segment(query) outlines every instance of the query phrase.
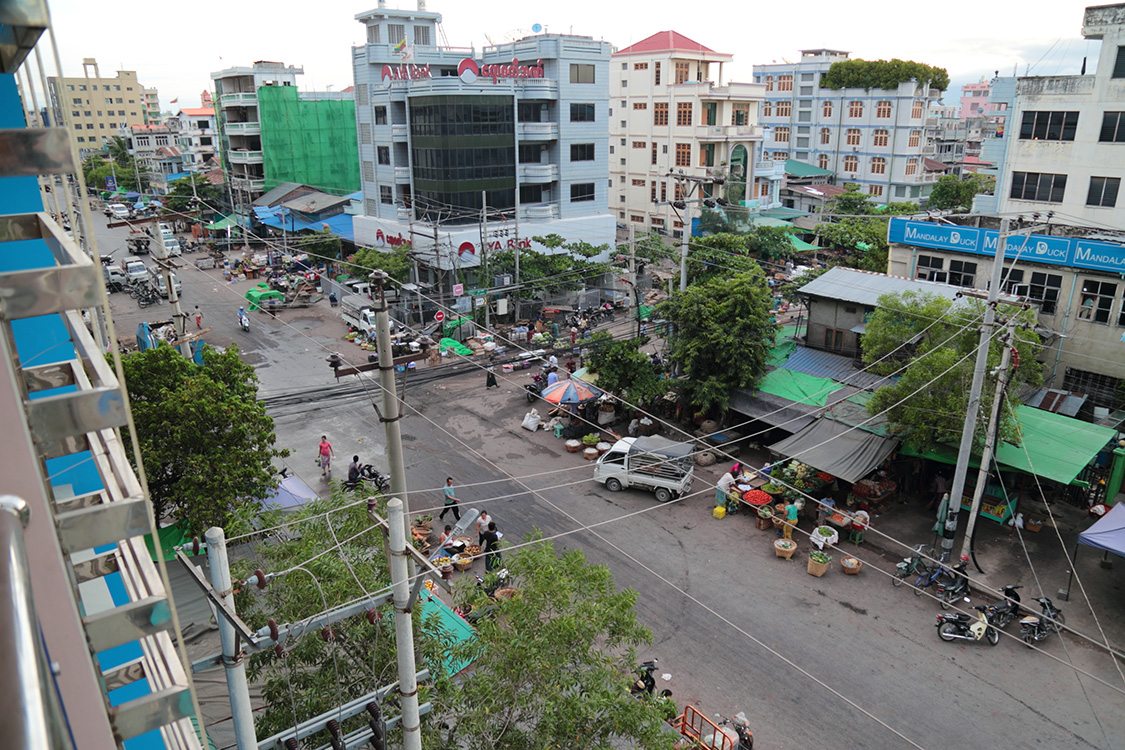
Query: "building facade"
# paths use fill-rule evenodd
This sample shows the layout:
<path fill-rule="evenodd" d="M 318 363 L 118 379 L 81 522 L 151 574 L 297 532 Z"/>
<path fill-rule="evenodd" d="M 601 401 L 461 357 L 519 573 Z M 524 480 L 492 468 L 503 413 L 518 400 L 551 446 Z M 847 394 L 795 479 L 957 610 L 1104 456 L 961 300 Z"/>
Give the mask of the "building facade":
<path fill-rule="evenodd" d="M 528 247 L 547 250 L 530 238 L 555 233 L 569 240 L 601 245 L 615 240 L 614 218 L 608 211 L 609 44 L 580 36 L 543 34 L 483 49 L 441 47 L 436 43 L 440 13 L 380 8 L 356 15 L 366 28 L 367 44 L 353 48 L 356 111 L 363 205 L 354 222 L 356 244 L 375 247 L 410 241 L 416 250 L 434 253 L 427 266 L 443 270 L 478 267 L 488 249 Z"/>
<path fill-rule="evenodd" d="M 673 31 L 663 31 L 613 54 L 610 67 L 609 156 L 611 184 L 611 206 L 619 223 L 627 222 L 641 232 L 652 230 L 678 237 L 683 233 L 682 215 L 668 204 L 685 197 L 678 194 L 688 188 L 671 177 L 672 172 L 702 179 L 711 176 L 729 177 L 731 182 L 723 197 L 736 203 L 771 193 L 768 181 L 756 177 L 754 168 L 763 135 L 758 119 L 765 86 L 751 83 L 723 83 L 722 69 L 734 56 L 712 50 Z"/>
<path fill-rule="evenodd" d="M 797 62 L 754 66 L 754 82 L 765 84 L 765 98 L 760 121 L 768 127 L 762 150 L 766 159 L 796 159 L 837 173 L 840 182 L 855 183 L 877 203 L 918 202 L 928 196 L 940 172 L 926 169 L 925 158 L 934 156 L 936 119 L 930 110 L 940 102 L 941 91 L 910 81 L 899 84 L 895 90 L 822 88 L 821 79 L 835 63 L 849 60 L 849 52 L 825 49 L 802 50 Z"/>
<path fill-rule="evenodd" d="M 962 86 L 957 115 L 960 120 L 965 121 L 971 118 L 990 116 L 993 112 L 997 111 L 999 103 L 991 98 L 991 82 L 983 76 L 978 83 L 966 84 Z"/>
<path fill-rule="evenodd" d="M 95 58 L 84 58 L 83 63 L 83 77 L 47 78 L 52 122 L 69 127 L 82 155 L 100 149 L 124 128 L 150 124 L 149 117 L 152 111 L 159 113 L 158 103 L 153 111 L 151 103 L 157 101 L 157 89 L 147 89 L 139 83 L 136 71 L 117 71 L 113 78 L 102 78 Z"/>
<path fill-rule="evenodd" d="M 1045 344 L 1038 359 L 1044 363 L 1044 385 L 1088 394 L 1096 406 L 1112 407 L 1125 370 L 1125 245 L 1091 238 L 1033 234 L 1008 238 L 1003 290 L 1026 299 L 1037 307 Z M 940 282 L 960 287 L 986 288 L 991 275 L 998 234 L 994 229 L 911 221 L 892 217 L 890 224 L 889 274 Z"/>
<path fill-rule="evenodd" d="M 216 158 L 219 137 L 214 109 L 209 106 L 180 109 L 174 119 L 177 124 L 177 144 L 184 157 L 184 169 L 194 172 L 204 171 L 210 168 L 210 163 Z"/>
<path fill-rule="evenodd" d="M 360 186 L 354 92 L 299 92 L 294 86 L 264 86 L 258 89 L 258 108 L 261 125 L 261 144 L 266 192 L 287 181 L 313 186 L 321 191 L 339 195 L 358 191 Z"/>
<path fill-rule="evenodd" d="M 125 138 L 129 152 L 135 159 L 138 166 L 145 170 L 149 188 L 155 195 L 162 195 L 168 192 L 168 178 L 184 172 L 185 159 L 177 145 L 177 134 L 172 128 L 162 125 L 141 125 L 123 129 L 120 134 Z"/>
<path fill-rule="evenodd" d="M 296 86 L 296 76 L 303 75 L 303 69 L 276 62 L 259 61 L 248 67 L 238 67 L 212 73 L 211 77 L 215 84 L 216 122 L 219 133 L 219 152 L 226 180 L 236 207 L 246 207 L 266 191 L 264 159 L 262 147 L 262 125 L 259 113 L 258 90 L 264 86 Z"/>
<path fill-rule="evenodd" d="M 1102 41 L 1096 72 L 1090 75 L 1027 77 L 1019 78 L 1011 119 L 1002 172 L 997 182 L 998 210 L 1002 213 L 1044 213 L 1051 211 L 1065 222 L 1104 228 L 1125 227 L 1125 213 L 1118 195 L 1125 171 L 1125 66 L 1125 4 L 1086 7 L 1082 30 L 1084 38 Z"/>

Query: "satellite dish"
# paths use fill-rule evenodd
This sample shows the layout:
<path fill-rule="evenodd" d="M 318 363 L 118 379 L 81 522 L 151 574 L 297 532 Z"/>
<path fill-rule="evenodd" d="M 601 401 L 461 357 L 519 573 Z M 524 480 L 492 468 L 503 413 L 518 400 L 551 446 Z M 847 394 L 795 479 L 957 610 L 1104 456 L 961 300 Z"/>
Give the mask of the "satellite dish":
<path fill-rule="evenodd" d="M 507 42 L 515 42 L 526 37 L 531 35 L 531 32 L 525 29 L 520 28 L 510 30 L 503 36 Z"/>
<path fill-rule="evenodd" d="M 543 28 L 541 24 L 536 23 L 531 26 L 532 32 L 537 34 L 542 32 Z"/>

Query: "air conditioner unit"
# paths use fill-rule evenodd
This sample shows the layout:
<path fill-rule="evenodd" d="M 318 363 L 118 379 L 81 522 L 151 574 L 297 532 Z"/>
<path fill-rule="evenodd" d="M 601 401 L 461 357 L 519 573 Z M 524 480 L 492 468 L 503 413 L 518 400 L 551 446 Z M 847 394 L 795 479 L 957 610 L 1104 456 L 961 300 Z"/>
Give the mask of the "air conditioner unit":
<path fill-rule="evenodd" d="M 513 276 L 510 274 L 495 275 L 493 285 L 495 287 L 503 287 L 512 285 L 513 281 Z"/>

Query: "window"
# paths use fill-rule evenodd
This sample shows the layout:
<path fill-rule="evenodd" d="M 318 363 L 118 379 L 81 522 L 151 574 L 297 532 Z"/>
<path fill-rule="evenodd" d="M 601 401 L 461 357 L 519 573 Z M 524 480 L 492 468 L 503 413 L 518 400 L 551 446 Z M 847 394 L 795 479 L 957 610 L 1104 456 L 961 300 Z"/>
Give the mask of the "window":
<path fill-rule="evenodd" d="M 375 173 L 374 164 L 369 161 L 362 161 L 362 168 L 363 180 L 367 182 L 375 182 Z"/>
<path fill-rule="evenodd" d="M 951 259 L 949 266 L 948 283 L 956 286 L 967 287 L 974 287 L 975 277 L 977 269 L 977 263 Z"/>
<path fill-rule="evenodd" d="M 651 150 L 651 164 L 656 166 L 657 162 L 657 144 L 653 142 Z"/>
<path fill-rule="evenodd" d="M 777 161 L 786 161 L 789 157 L 789 151 L 776 151 L 771 154 L 770 159 Z"/>
<path fill-rule="evenodd" d="M 426 26 L 414 26 L 414 45 L 427 46 L 431 45 L 430 38 L 430 29 Z"/>
<path fill-rule="evenodd" d="M 880 119 L 886 119 L 891 117 L 891 102 L 886 100 L 877 102 L 876 108 L 876 117 Z"/>
<path fill-rule="evenodd" d="M 660 62 L 654 62 L 654 85 L 660 85 L 661 81 L 661 77 Z"/>
<path fill-rule="evenodd" d="M 371 44 L 376 44 L 380 42 L 379 30 L 380 32 L 379 25 L 371 25 L 367 27 L 367 41 Z"/>
<path fill-rule="evenodd" d="M 675 166 L 691 166 L 691 143 L 677 143 L 675 147 Z"/>
<path fill-rule="evenodd" d="M 639 63 L 634 63 L 633 68 L 635 70 L 648 70 L 648 62 L 637 62 Z"/>
<path fill-rule="evenodd" d="M 914 101 L 912 108 L 911 117 L 914 119 L 918 119 L 923 117 L 924 106 L 922 101 Z"/>
<path fill-rule="evenodd" d="M 1062 275 L 1041 272 L 1032 272 L 1027 296 L 1031 299 L 1040 303 L 1041 314 L 1052 315 L 1056 312 L 1058 300 L 1062 284 Z"/>
<path fill-rule="evenodd" d="M 711 143 L 706 144 L 702 144 L 700 148 L 700 166 L 707 167 L 711 167 L 715 166 L 715 144 Z"/>
<path fill-rule="evenodd" d="M 883 129 L 876 129 L 873 134 L 873 145 L 877 147 L 884 147 L 888 146 L 889 140 L 889 134 L 887 130 Z"/>
<path fill-rule="evenodd" d="M 624 88 L 628 86 L 628 81 L 622 78 L 621 83 L 621 87 Z"/>
<path fill-rule="evenodd" d="M 387 106 L 378 106 L 374 108 L 374 125 L 387 125 Z"/>
<path fill-rule="evenodd" d="M 1090 206 L 1107 207 L 1115 207 L 1120 185 L 1120 178 L 1100 177 L 1091 177 L 1086 204 Z"/>
<path fill-rule="evenodd" d="M 843 166 L 843 170 L 846 172 L 857 172 L 859 163 L 857 155 L 849 155 L 844 157 Z"/>
<path fill-rule="evenodd" d="M 636 223 L 641 223 L 643 224 L 645 220 L 644 216 L 631 214 L 630 217 L 630 221 Z"/>
<path fill-rule="evenodd" d="M 829 159 L 828 155 L 824 154 L 820 154 L 818 157 L 818 167 L 822 169 L 828 169 Z"/>
<path fill-rule="evenodd" d="M 790 139 L 790 128 L 786 127 L 778 127 L 774 129 L 774 141 L 780 143 L 787 143 Z"/>
<path fill-rule="evenodd" d="M 405 25 L 401 24 L 388 24 L 388 43 L 393 44 L 397 44 L 406 39 L 405 29 Z"/>
<path fill-rule="evenodd" d="M 644 179 L 632 179 L 630 184 L 634 187 L 644 187 L 646 183 Z"/>
<path fill-rule="evenodd" d="M 718 114 L 718 105 L 714 102 L 708 102 L 703 104 L 704 110 L 704 120 L 703 124 L 710 126 L 717 125 Z"/>
<path fill-rule="evenodd" d="M 674 200 L 679 201 L 684 198 L 683 187 L 681 183 L 677 182 L 674 187 Z"/>
<path fill-rule="evenodd" d="M 843 351 L 843 345 L 844 331 L 825 327 L 824 348 L 830 351 Z"/>
<path fill-rule="evenodd" d="M 915 275 L 917 279 L 939 282 L 946 282 L 946 273 L 942 270 L 944 267 L 944 259 L 936 256 L 919 255 Z"/>
<path fill-rule="evenodd" d="M 911 158 L 907 160 L 905 168 L 905 175 L 913 175 L 917 173 L 918 163 L 918 158 Z"/>
<path fill-rule="evenodd" d="M 390 148 L 387 146 L 377 146 L 377 160 L 380 165 L 388 165 L 391 163 L 390 156 Z"/>
<path fill-rule="evenodd" d="M 680 84 L 686 82 L 689 77 L 689 62 L 675 62 L 675 83 Z"/>
<path fill-rule="evenodd" d="M 691 102 L 679 102 L 677 105 L 677 126 L 690 126 L 692 123 L 692 108 L 693 106 Z"/>
<path fill-rule="evenodd" d="M 833 106 L 832 101 L 824 101 L 823 106 L 823 117 L 828 118 L 832 116 Z"/>
<path fill-rule="evenodd" d="M 77 141 L 81 143 L 86 141 L 84 136 L 78 136 L 77 139 Z"/>
<path fill-rule="evenodd" d="M 1013 199 L 1059 203 L 1063 201 L 1067 178 L 1066 174 L 1056 174 L 1017 172 L 1013 172 L 1010 196 Z"/>
<path fill-rule="evenodd" d="M 776 105 L 776 116 L 781 117 L 790 117 L 792 110 L 792 101 L 779 101 Z"/>
<path fill-rule="evenodd" d="M 656 203 L 657 201 L 657 182 L 652 180 L 651 185 L 650 194 L 651 202 Z"/>
<path fill-rule="evenodd" d="M 750 109 L 750 103 L 733 103 L 731 119 L 731 125 L 740 126 L 749 125 Z"/>
<path fill-rule="evenodd" d="M 883 194 L 884 186 L 880 185 L 875 185 L 873 184 L 868 186 L 868 194 L 874 197 L 881 197 Z"/>
<path fill-rule="evenodd" d="M 820 145 L 826 145 L 830 144 L 831 134 L 830 129 L 826 128 L 822 128 L 820 131 Z"/>
<path fill-rule="evenodd" d="M 632 148 L 637 149 L 642 149 L 646 148 L 646 142 L 640 141 L 632 141 Z"/>
<path fill-rule="evenodd" d="M 908 147 L 913 148 L 917 148 L 920 144 L 921 130 L 911 130 L 909 134 Z"/>
<path fill-rule="evenodd" d="M 647 102 L 637 102 L 633 104 L 633 110 L 647 110 Z"/>
<path fill-rule="evenodd" d="M 169 144 L 168 142 L 169 140 L 167 136 L 159 135 L 155 137 L 155 146 L 168 146 Z"/>
<path fill-rule="evenodd" d="M 85 85 L 79 85 L 78 89 L 80 90 L 78 91 L 87 91 L 87 86 Z"/>
<path fill-rule="evenodd" d="M 591 84 L 595 83 L 595 66 L 592 64 L 582 64 L 572 63 L 570 66 L 570 83 Z"/>
<path fill-rule="evenodd" d="M 861 141 L 860 131 L 857 129 L 851 128 L 846 131 L 846 144 L 850 146 L 856 146 L 860 145 Z"/>
<path fill-rule="evenodd" d="M 772 75 L 767 76 L 765 81 L 766 91 L 774 91 L 774 80 Z"/>
<path fill-rule="evenodd" d="M 871 160 L 871 174 L 885 174 L 886 170 L 886 159 L 883 157 L 873 157 Z"/>
<path fill-rule="evenodd" d="M 1125 143 L 1125 112 L 1104 112 L 1099 138 L 1099 142 L 1108 142 Z"/>
<path fill-rule="evenodd" d="M 653 122 L 654 126 L 668 126 L 668 102 L 656 102 L 654 105 L 654 117 Z"/>
<path fill-rule="evenodd" d="M 393 204 L 393 194 L 391 186 L 380 186 L 380 201 L 384 204 Z"/>
<path fill-rule="evenodd" d="M 102 111 L 97 111 L 96 113 L 98 117 L 102 117 L 103 115 Z"/>
<path fill-rule="evenodd" d="M 570 122 L 593 122 L 595 119 L 595 105 L 592 103 L 572 103 L 570 106 Z"/>
<path fill-rule="evenodd" d="M 591 201 L 595 200 L 595 183 L 578 183 L 572 184 L 570 190 L 571 196 L 570 198 L 571 202 L 578 202 Z"/>
<path fill-rule="evenodd" d="M 1125 78 L 1125 47 L 1118 46 L 1114 65 L 1111 78 L 1118 79 Z"/>
<path fill-rule="evenodd" d="M 1074 141 L 1078 122 L 1078 111 L 1030 111 L 1023 114 L 1019 138 L 1025 140 Z"/>
<path fill-rule="evenodd" d="M 595 158 L 595 147 L 592 142 L 587 144 L 571 144 L 570 151 L 570 162 L 587 161 L 593 161 Z"/>
<path fill-rule="evenodd" d="M 786 74 L 784 75 L 779 75 L 777 87 L 779 91 L 793 91 L 793 74 Z"/>
<path fill-rule="evenodd" d="M 848 116 L 851 118 L 858 118 L 863 116 L 863 105 L 862 101 L 854 100 L 849 103 L 849 112 Z"/>
<path fill-rule="evenodd" d="M 667 198 L 667 182 L 660 182 L 660 202 L 666 202 Z"/>
<path fill-rule="evenodd" d="M 1082 286 L 1081 301 L 1078 315 L 1079 319 L 1102 324 L 1108 324 L 1111 311 L 1116 295 L 1116 284 L 1092 280 L 1084 280 Z"/>
<path fill-rule="evenodd" d="M 772 105 L 770 101 L 765 101 L 762 105 L 762 117 L 772 117 Z"/>

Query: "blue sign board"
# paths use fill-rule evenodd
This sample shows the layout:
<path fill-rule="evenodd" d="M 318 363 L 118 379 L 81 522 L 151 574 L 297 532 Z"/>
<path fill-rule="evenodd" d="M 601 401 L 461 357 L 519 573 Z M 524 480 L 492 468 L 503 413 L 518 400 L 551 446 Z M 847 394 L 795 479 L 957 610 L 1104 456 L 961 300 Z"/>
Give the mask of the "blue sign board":
<path fill-rule="evenodd" d="M 115 191 L 117 187 L 115 177 L 111 176 L 106 176 L 105 178 L 106 190 L 111 191 Z"/>
<path fill-rule="evenodd" d="M 1087 269 L 1115 273 L 1125 273 L 1125 246 L 1099 241 L 1032 234 L 1010 236 L 1005 249 L 1005 259 Z M 891 218 L 888 233 L 888 242 L 990 256 L 994 256 L 1000 234 L 994 230 Z"/>

